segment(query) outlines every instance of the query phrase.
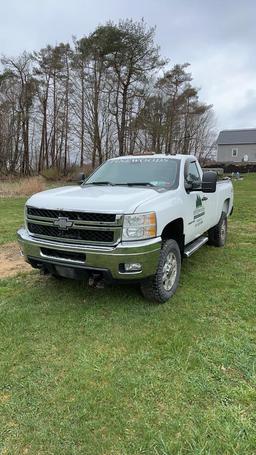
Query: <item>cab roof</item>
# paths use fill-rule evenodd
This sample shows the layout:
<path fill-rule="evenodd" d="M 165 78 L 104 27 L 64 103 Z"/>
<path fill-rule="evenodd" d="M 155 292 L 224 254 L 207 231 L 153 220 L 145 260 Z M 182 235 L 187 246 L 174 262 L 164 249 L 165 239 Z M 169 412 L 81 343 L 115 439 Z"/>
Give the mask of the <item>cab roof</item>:
<path fill-rule="evenodd" d="M 185 155 L 179 154 L 173 155 L 159 154 L 155 153 L 157 154 L 150 154 L 132 155 L 120 156 L 109 159 L 112 160 L 120 160 L 139 159 L 154 159 L 159 158 L 178 159 L 180 160 L 188 157 L 192 155 Z"/>

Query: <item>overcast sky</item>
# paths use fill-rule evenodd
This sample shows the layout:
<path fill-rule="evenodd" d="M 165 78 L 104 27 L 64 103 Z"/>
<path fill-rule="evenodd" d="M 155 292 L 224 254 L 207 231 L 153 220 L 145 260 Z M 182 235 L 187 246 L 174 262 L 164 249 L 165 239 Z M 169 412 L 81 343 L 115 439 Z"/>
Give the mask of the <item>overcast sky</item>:
<path fill-rule="evenodd" d="M 152 26 L 156 25 L 156 41 L 160 46 L 162 55 L 169 58 L 172 64 L 190 62 L 195 85 L 201 88 L 201 99 L 214 105 L 218 129 L 256 127 L 256 0 L 125 0 L 42 0 L 0 0 L 0 54 L 15 56 L 24 51 L 38 50 L 48 44 L 71 41 L 73 35 L 79 38 L 93 31 L 96 26 L 110 19 L 117 22 L 119 18 L 131 18 L 138 20 L 143 17 L 148 25 Z"/>

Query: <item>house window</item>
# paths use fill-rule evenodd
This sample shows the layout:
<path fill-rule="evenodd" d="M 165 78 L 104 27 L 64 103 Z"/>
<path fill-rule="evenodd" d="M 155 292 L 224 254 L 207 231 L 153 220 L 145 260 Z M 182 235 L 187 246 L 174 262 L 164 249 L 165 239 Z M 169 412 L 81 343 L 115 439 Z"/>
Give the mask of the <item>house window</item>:
<path fill-rule="evenodd" d="M 238 155 L 238 149 L 237 148 L 233 148 L 232 151 L 232 157 L 237 157 Z"/>

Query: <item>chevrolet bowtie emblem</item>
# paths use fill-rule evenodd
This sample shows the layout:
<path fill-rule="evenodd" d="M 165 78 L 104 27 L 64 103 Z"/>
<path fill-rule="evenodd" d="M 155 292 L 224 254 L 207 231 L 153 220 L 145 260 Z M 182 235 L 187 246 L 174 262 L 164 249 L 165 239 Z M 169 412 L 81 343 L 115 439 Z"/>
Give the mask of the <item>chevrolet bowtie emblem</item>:
<path fill-rule="evenodd" d="M 72 227 L 73 224 L 74 223 L 67 218 L 65 217 L 60 217 L 55 221 L 54 222 L 54 226 L 58 227 L 61 230 L 66 230 L 71 227 Z"/>

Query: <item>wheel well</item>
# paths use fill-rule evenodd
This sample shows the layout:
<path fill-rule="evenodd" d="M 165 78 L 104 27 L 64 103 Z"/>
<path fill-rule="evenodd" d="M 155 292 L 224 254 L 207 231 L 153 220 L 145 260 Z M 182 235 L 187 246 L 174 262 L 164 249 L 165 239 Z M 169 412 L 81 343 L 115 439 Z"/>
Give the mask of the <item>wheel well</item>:
<path fill-rule="evenodd" d="M 182 217 L 177 219 L 167 224 L 163 230 L 161 236 L 163 240 L 174 239 L 178 244 L 180 248 L 181 252 L 183 252 L 184 248 L 184 225 Z"/>
<path fill-rule="evenodd" d="M 223 213 L 224 211 L 227 215 L 229 212 L 230 199 L 226 199 L 224 202 L 223 207 Z"/>

